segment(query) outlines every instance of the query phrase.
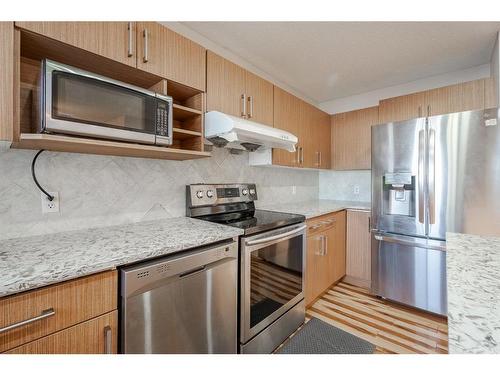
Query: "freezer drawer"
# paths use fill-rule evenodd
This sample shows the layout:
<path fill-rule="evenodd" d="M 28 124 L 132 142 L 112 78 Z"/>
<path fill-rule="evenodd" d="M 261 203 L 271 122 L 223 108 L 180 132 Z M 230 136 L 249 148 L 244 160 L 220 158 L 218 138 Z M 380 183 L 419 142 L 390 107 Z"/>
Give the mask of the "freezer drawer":
<path fill-rule="evenodd" d="M 447 315 L 446 266 L 446 252 L 444 248 L 444 242 L 414 238 L 413 237 L 372 234 L 372 290 L 373 294 L 404 304 L 441 315 Z"/>

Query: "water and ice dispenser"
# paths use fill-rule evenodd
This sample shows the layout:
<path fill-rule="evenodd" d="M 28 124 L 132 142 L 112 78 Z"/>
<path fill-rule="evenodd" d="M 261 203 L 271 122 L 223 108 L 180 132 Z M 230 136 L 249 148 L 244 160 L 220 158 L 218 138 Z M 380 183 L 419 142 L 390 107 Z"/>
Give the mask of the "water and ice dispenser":
<path fill-rule="evenodd" d="M 383 190 L 383 211 L 385 215 L 401 215 L 415 217 L 415 197 L 416 193 L 415 188 L 415 177 L 409 172 L 399 172 L 397 173 L 385 173 L 382 178 Z"/>

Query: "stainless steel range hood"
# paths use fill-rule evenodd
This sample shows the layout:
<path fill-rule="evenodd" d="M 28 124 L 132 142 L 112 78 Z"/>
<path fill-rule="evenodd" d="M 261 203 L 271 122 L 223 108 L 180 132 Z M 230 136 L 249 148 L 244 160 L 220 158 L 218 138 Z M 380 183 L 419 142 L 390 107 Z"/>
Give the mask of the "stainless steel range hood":
<path fill-rule="evenodd" d="M 298 141 L 296 136 L 288 132 L 275 128 L 238 117 L 226 114 L 216 111 L 211 111 L 205 114 L 205 138 L 217 147 L 224 147 L 249 151 L 261 150 L 265 149 L 274 148 L 284 149 L 290 152 L 295 152 L 295 147 Z"/>

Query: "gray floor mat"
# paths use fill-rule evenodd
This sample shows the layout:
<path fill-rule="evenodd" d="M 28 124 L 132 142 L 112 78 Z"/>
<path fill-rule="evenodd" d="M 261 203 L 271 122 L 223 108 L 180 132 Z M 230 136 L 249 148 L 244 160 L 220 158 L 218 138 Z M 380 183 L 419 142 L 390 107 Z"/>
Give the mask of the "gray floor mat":
<path fill-rule="evenodd" d="M 373 344 L 315 318 L 312 318 L 281 348 L 275 354 L 372 354 L 375 348 Z"/>

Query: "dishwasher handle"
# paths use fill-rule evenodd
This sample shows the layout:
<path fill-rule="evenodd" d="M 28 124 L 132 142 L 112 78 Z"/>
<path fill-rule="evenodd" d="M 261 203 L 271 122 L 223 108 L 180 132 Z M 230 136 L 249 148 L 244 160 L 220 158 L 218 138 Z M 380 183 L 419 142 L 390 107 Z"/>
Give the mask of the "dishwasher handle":
<path fill-rule="evenodd" d="M 182 278 L 199 273 L 205 271 L 206 267 L 206 265 L 202 265 L 204 266 L 197 267 L 188 271 L 184 272 L 180 274 L 179 273 L 179 278 Z"/>

